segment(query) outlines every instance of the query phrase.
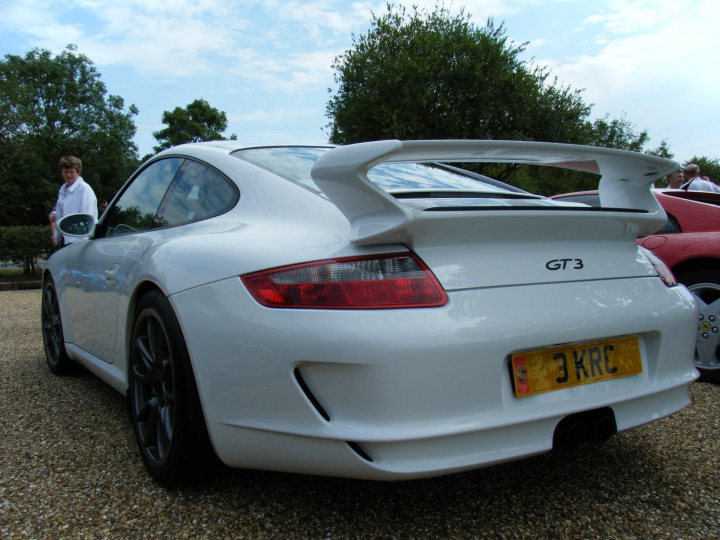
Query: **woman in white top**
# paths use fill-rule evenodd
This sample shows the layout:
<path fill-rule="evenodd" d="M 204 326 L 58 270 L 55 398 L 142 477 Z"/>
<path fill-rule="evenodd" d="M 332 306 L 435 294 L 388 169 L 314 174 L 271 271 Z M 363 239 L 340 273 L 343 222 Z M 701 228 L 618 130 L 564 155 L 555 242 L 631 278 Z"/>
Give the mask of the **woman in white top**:
<path fill-rule="evenodd" d="M 51 239 L 53 246 L 57 246 L 61 236 L 55 231 L 55 223 L 67 215 L 78 213 L 92 214 L 97 221 L 98 214 L 96 197 L 93 190 L 81 177 L 82 163 L 79 158 L 72 156 L 63 156 L 59 164 L 64 183 L 60 188 L 56 205 L 49 215 L 49 219 L 52 233 Z M 63 237 L 60 246 L 78 241 L 78 239 Z"/>

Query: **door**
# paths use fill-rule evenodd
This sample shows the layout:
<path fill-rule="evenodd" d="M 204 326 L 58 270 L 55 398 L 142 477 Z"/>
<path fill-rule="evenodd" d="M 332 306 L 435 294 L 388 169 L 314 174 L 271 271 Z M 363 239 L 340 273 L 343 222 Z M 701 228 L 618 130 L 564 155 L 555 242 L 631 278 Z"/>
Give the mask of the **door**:
<path fill-rule="evenodd" d="M 120 299 L 129 295 L 130 277 L 143 256 L 152 245 L 154 235 L 147 232 L 166 226 L 165 221 L 158 216 L 158 211 L 168 189 L 184 160 L 180 158 L 166 158 L 152 163 L 132 179 L 125 187 L 122 193 L 107 209 L 97 227 L 94 237 L 73 247 L 77 254 L 72 257 L 64 279 L 75 344 L 95 356 L 112 364 L 115 360 L 119 315 Z"/>

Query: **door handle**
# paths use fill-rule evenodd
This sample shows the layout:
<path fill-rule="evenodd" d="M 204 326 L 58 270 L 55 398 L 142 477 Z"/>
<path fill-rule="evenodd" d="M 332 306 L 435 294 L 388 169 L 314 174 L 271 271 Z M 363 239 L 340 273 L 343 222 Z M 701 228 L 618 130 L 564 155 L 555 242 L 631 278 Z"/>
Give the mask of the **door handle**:
<path fill-rule="evenodd" d="M 113 264 L 105 270 L 105 275 L 104 277 L 106 282 L 110 285 L 116 285 L 118 281 L 118 277 L 120 268 L 120 264 Z"/>

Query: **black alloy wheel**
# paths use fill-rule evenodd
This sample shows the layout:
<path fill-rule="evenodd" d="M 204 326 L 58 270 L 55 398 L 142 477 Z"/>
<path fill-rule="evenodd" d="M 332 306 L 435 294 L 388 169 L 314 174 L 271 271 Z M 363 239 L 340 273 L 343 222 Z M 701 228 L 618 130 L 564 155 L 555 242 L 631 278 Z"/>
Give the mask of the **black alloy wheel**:
<path fill-rule="evenodd" d="M 139 450 L 146 468 L 156 481 L 165 486 L 172 487 L 197 478 L 199 472 L 211 461 L 209 457 L 212 453 L 203 417 L 193 373 L 180 327 L 169 302 L 159 291 L 151 291 L 138 303 L 130 350 L 128 404 Z"/>
<path fill-rule="evenodd" d="M 41 317 L 41 322 L 44 350 L 48 367 L 55 375 L 65 375 L 74 372 L 78 366 L 68 357 L 64 344 L 64 337 L 59 305 L 56 290 L 52 279 L 48 278 L 43 282 Z"/>
<path fill-rule="evenodd" d="M 172 442 L 175 423 L 175 382 L 174 361 L 163 321 L 155 310 L 149 308 L 141 312 L 136 323 L 133 340 L 132 383 L 132 403 L 140 442 L 147 457 L 155 467 L 162 466 L 167 460 Z"/>

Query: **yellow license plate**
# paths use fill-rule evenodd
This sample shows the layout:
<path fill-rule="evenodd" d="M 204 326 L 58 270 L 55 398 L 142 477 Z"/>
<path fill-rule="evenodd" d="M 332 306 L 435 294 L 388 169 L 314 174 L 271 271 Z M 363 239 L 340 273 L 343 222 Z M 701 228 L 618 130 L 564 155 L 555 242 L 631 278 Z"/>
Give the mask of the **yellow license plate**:
<path fill-rule="evenodd" d="M 535 394 L 642 373 L 642 363 L 637 337 L 622 338 L 573 344 L 514 354 L 511 358 L 511 364 L 515 396 L 526 397 Z"/>

